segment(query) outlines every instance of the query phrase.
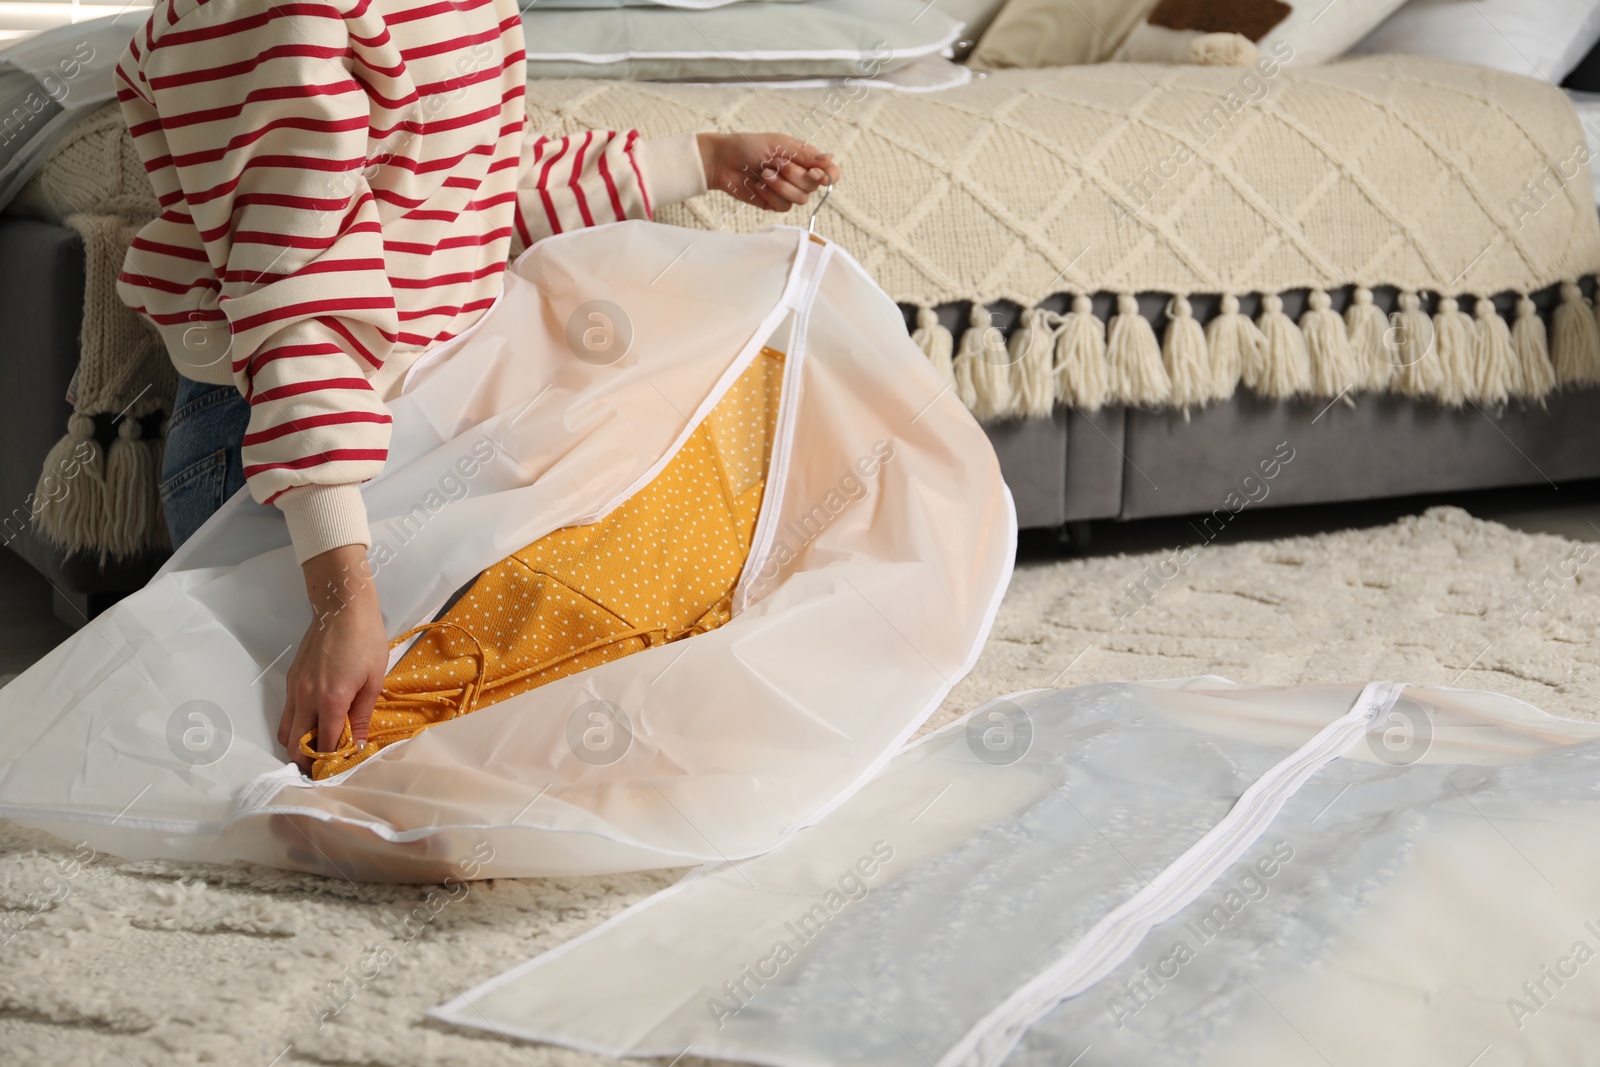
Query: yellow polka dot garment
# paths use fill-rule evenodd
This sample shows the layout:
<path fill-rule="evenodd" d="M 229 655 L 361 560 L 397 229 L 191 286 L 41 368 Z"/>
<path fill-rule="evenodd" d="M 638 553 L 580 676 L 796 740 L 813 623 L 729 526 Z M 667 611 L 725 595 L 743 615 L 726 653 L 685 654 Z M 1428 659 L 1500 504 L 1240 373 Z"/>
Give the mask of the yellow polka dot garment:
<path fill-rule="evenodd" d="M 484 571 L 462 598 L 435 620 L 396 638 L 395 646 L 421 631 L 416 643 L 389 672 L 369 725 L 367 746 L 358 753 L 347 723 L 335 752 L 316 752 L 314 730 L 302 737 L 299 750 L 313 760 L 312 778 L 322 779 L 348 769 L 385 747 L 441 722 L 628 654 L 714 629 L 731 617 L 732 594 L 747 558 L 762 502 L 779 405 L 785 354 L 765 347 L 653 480 L 600 521 L 554 531 Z"/>

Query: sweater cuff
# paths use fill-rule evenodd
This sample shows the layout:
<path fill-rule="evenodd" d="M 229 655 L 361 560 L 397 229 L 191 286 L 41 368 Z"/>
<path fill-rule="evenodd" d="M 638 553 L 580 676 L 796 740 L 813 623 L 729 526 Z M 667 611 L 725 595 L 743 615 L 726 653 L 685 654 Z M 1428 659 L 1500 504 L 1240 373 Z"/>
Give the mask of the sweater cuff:
<path fill-rule="evenodd" d="M 371 545 L 365 506 L 358 483 L 331 485 L 308 484 L 283 491 L 274 501 L 286 519 L 298 564 L 302 564 L 312 557 L 349 544 Z"/>
<path fill-rule="evenodd" d="M 640 170 L 652 208 L 678 203 L 707 191 L 707 182 L 696 134 L 686 133 L 668 137 L 640 140 L 634 148 L 635 160 Z"/>

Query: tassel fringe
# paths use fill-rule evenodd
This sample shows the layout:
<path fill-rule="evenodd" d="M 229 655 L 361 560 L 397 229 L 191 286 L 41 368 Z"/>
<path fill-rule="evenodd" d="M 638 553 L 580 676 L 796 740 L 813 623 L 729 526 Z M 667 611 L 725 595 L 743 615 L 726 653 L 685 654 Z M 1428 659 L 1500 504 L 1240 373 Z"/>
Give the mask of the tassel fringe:
<path fill-rule="evenodd" d="M 968 329 L 964 332 L 959 349 L 954 358 L 954 376 L 958 394 L 977 418 L 987 420 L 1016 414 L 1015 401 L 1011 386 L 1011 357 L 1001 331 L 993 325 L 987 308 L 980 302 L 974 302 L 971 310 Z"/>
<path fill-rule="evenodd" d="M 1119 294 L 1117 298 L 1117 312 L 1109 324 L 1107 338 L 1107 360 L 1110 372 L 1110 388 L 1112 397 L 1121 403 L 1130 406 L 1153 406 L 1167 401 L 1172 394 L 1172 385 L 1151 325 L 1139 312 L 1136 298 L 1131 294 Z"/>
<path fill-rule="evenodd" d="M 1056 374 L 1058 392 L 1062 399 L 1087 411 L 1097 411 L 1109 401 L 1111 391 L 1105 326 L 1093 313 L 1090 298 L 1080 293 L 1073 298 L 1072 309 L 1063 319 L 1056 336 L 1054 369 Z"/>
<path fill-rule="evenodd" d="M 159 496 L 162 441 L 143 439 L 138 418 L 131 414 L 120 420 L 118 439 L 106 450 L 95 440 L 93 418 L 76 412 L 68 420 L 68 433 L 48 453 L 31 502 L 29 520 L 45 540 L 68 553 L 94 553 L 102 566 L 111 558 L 127 558 L 146 551 L 170 546 Z"/>
<path fill-rule="evenodd" d="M 1054 322 L 1060 318 L 1044 308 L 1030 308 L 1023 312 L 1021 324 L 1012 337 L 1009 350 L 1013 375 L 1011 384 L 1015 399 L 1014 412 L 1025 416 L 1049 417 L 1056 401 L 1056 380 L 1052 357 L 1055 343 Z"/>
<path fill-rule="evenodd" d="M 1170 403 L 1183 406 L 1186 414 L 1189 406 L 1203 406 L 1213 395 L 1213 382 L 1204 332 L 1193 316 L 1191 306 L 1186 296 L 1179 294 L 1168 304 L 1169 321 L 1163 342 L 1162 357 L 1171 384 Z"/>
<path fill-rule="evenodd" d="M 1561 384 L 1588 384 L 1600 381 L 1600 331 L 1589 303 L 1575 283 L 1568 281 L 1561 285 L 1561 302 L 1555 311 L 1551 341 L 1551 351 L 1557 382 Z"/>
<path fill-rule="evenodd" d="M 1517 373 L 1511 394 L 1524 399 L 1542 398 L 1556 386 L 1555 371 L 1549 355 L 1546 327 L 1530 297 L 1524 295 L 1518 300 L 1515 323 L 1510 334 L 1517 365 Z"/>
<path fill-rule="evenodd" d="M 917 328 L 912 334 L 912 340 L 927 357 L 934 368 L 944 380 L 954 385 L 955 379 L 953 362 L 954 342 L 951 332 L 940 323 L 934 310 L 926 305 L 917 309 Z"/>
<path fill-rule="evenodd" d="M 1600 385 L 1600 312 L 1571 281 L 1563 283 L 1549 330 L 1527 294 L 1518 297 L 1512 322 L 1501 316 L 1490 297 L 1441 295 L 1431 316 L 1415 291 L 1400 292 L 1397 309 L 1386 317 L 1368 288 L 1358 286 L 1341 316 L 1325 290 L 1313 289 L 1298 323 L 1288 317 L 1280 294 L 1264 293 L 1256 321 L 1241 313 L 1238 295 L 1223 293 L 1217 314 L 1202 327 L 1186 294 L 1172 296 L 1160 339 L 1130 293 L 1119 293 L 1109 324 L 1095 316 L 1089 294 L 1074 294 L 1066 315 L 1042 307 L 1026 308 L 1008 343 L 981 302 L 973 304 L 967 328 L 956 339 L 928 306 L 917 307 L 913 341 L 978 418 L 1049 417 L 1058 401 L 1092 412 L 1110 404 L 1191 408 L 1232 396 L 1242 385 L 1267 398 L 1332 397 L 1363 391 L 1391 391 L 1456 407 L 1468 402 L 1497 405 L 1509 399 L 1540 400 L 1559 385 Z M 126 432 L 104 458 L 90 437 L 84 471 L 101 471 L 98 492 L 137 493 L 148 503 L 159 445 L 139 441 L 137 427 Z M 88 487 L 77 504 L 58 507 L 47 526 L 62 531 L 62 544 L 99 544 L 94 539 L 71 541 L 96 488 Z M 152 532 L 143 510 L 118 508 L 129 527 L 117 529 L 112 542 L 121 548 Z M 51 453 L 52 464 L 68 457 L 79 438 L 70 433 Z"/>
<path fill-rule="evenodd" d="M 1389 327 L 1389 320 L 1374 304 L 1371 290 L 1365 287 L 1356 287 L 1345 313 L 1346 329 L 1355 362 L 1360 369 L 1359 388 L 1376 391 L 1389 388 L 1395 369 L 1386 346 L 1386 337 Z"/>

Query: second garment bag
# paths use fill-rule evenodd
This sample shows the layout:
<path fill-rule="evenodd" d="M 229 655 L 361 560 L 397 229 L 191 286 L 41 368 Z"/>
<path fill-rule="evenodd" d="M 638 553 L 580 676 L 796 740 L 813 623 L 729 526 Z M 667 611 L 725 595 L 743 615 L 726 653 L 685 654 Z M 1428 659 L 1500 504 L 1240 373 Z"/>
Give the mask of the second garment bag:
<path fill-rule="evenodd" d="M 1600 725 L 1556 719 L 1497 694 L 1374 683 L 1366 687 L 1246 688 L 1208 677 L 1170 684 L 1111 684 L 1013 695 L 909 749 L 848 803 L 781 849 L 754 860 L 704 869 L 582 937 L 486 982 L 431 1014 L 452 1023 L 617 1055 L 700 1056 L 784 1067 L 1018 1064 L 1027 1067 L 1275 1067 L 1452 1063 L 1482 1067 L 1589 1062 L 1600 998 Z"/>

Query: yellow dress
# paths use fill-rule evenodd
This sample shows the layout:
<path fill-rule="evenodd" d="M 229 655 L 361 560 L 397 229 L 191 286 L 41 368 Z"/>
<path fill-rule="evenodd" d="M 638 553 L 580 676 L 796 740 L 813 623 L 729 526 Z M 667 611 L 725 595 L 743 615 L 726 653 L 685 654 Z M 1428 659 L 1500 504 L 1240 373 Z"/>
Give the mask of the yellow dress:
<path fill-rule="evenodd" d="M 394 646 L 421 632 L 415 644 L 389 672 L 370 722 L 366 746 L 358 752 L 347 723 L 333 753 L 314 750 L 315 729 L 300 739 L 300 752 L 313 760 L 312 778 L 321 780 L 350 768 L 387 746 L 437 724 L 561 678 L 638 651 L 715 629 L 731 617 L 732 595 L 746 563 L 762 502 L 779 407 L 785 353 L 764 347 L 660 472 L 640 491 L 597 522 L 555 530 L 482 572 L 466 594 L 435 620 L 398 637 Z"/>

